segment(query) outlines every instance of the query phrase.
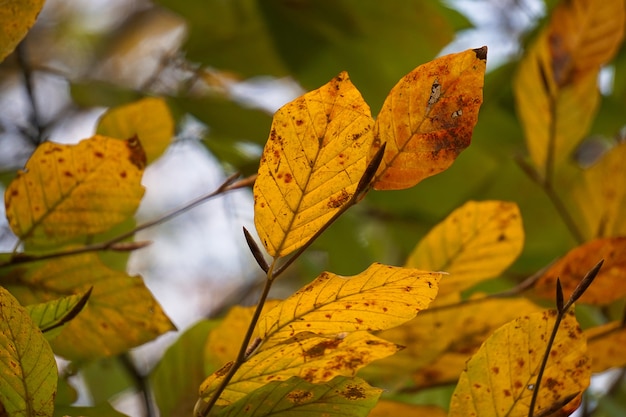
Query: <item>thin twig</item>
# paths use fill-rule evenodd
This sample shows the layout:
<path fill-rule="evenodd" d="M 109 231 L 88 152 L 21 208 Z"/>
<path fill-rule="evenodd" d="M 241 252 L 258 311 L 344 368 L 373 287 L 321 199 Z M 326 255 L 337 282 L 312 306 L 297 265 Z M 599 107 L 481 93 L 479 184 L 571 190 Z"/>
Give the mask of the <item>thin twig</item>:
<path fill-rule="evenodd" d="M 16 56 L 18 64 L 21 68 L 24 79 L 24 83 L 29 103 L 31 107 L 31 123 L 35 129 L 35 137 L 30 136 L 35 145 L 40 144 L 43 140 L 43 135 L 44 127 L 41 120 L 36 101 L 33 79 L 33 72 L 27 60 L 25 42 L 23 41 L 19 43 L 16 49 Z"/>
<path fill-rule="evenodd" d="M 120 246 L 121 242 L 131 237 L 140 231 L 162 223 L 180 215 L 197 206 L 215 197 L 227 192 L 243 188 L 252 185 L 256 178 L 256 174 L 238 181 L 235 181 L 237 173 L 229 177 L 214 191 L 198 198 L 173 211 L 162 216 L 156 219 L 142 224 L 127 232 L 121 234 L 107 241 L 98 243 L 90 244 L 81 247 L 63 250 L 56 252 L 40 254 L 30 254 L 18 253 L 11 257 L 8 261 L 0 262 L 0 267 L 44 260 L 98 251 L 115 250 L 130 250 L 138 248 L 132 245 L 125 247 L 124 245 Z M 137 246 L 144 246 L 135 242 Z"/>
<path fill-rule="evenodd" d="M 120 362 L 132 379 L 137 390 L 141 392 L 146 417 L 157 417 L 157 413 L 155 409 L 155 406 L 152 400 L 151 391 L 148 380 L 144 374 L 140 373 L 132 358 L 127 352 L 117 357 Z"/>

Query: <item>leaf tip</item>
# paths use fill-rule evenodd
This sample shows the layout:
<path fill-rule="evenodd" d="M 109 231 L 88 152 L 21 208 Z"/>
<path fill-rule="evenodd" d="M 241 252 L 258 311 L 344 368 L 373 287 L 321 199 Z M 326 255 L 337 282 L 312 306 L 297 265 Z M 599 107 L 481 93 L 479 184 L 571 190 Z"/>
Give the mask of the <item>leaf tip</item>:
<path fill-rule="evenodd" d="M 477 58 L 481 60 L 486 60 L 487 58 L 488 47 L 487 46 L 483 46 L 480 48 L 473 49 L 473 50 L 475 53 Z"/>

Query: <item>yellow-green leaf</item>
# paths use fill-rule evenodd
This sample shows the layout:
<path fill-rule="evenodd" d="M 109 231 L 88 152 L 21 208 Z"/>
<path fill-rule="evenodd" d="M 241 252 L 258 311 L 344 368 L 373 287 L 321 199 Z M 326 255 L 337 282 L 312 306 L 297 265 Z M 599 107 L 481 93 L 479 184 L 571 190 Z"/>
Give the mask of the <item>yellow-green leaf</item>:
<path fill-rule="evenodd" d="M 218 413 L 216 417 L 262 417 L 266 416 L 283 417 L 307 417 L 314 416 L 337 417 L 368 417 L 369 410 L 374 406 L 382 391 L 381 389 L 371 387 L 364 380 L 357 378 L 336 377 L 326 383 L 314 384 L 295 376 L 283 382 L 272 382 L 254 391 Z"/>
<path fill-rule="evenodd" d="M 407 260 L 406 266 L 423 269 L 444 271 L 450 274 L 442 278 L 439 292 L 440 296 L 466 289 L 484 280 L 496 277 L 512 264 L 522 251 L 524 242 L 524 233 L 520 211 L 515 203 L 500 201 L 473 202 L 471 200 L 453 212 L 443 221 L 436 226 L 420 241 Z"/>
<path fill-rule="evenodd" d="M 134 213 L 138 206 L 144 191 L 140 183 L 145 163 L 145 155 L 139 142 L 135 140 L 122 141 L 101 136 L 94 136 L 75 145 L 65 145 L 47 142 L 39 146 L 28 161 L 25 168 L 9 186 L 5 193 L 6 212 L 11 228 L 17 236 L 31 246 L 44 246 L 57 245 L 77 237 L 102 232 L 123 221 Z"/>
<path fill-rule="evenodd" d="M 50 340 L 58 335 L 60 331 L 60 327 L 74 318 L 85 306 L 91 294 L 91 288 L 83 293 L 62 297 L 58 299 L 33 305 L 25 306 L 34 322 L 45 335 L 48 340 Z"/>
<path fill-rule="evenodd" d="M 508 417 L 527 417 L 529 413 L 529 403 L 537 383 L 537 375 L 556 317 L 556 311 L 545 311 L 519 318 L 501 327 L 484 343 L 476 354 L 469 360 L 452 397 L 449 417 L 487 416 Z M 586 389 L 590 381 L 590 361 L 586 353 L 586 339 L 576 320 L 574 313 L 570 310 L 562 321 L 549 355 L 549 359 L 541 382 L 534 412 L 538 415 L 549 410 L 557 411 L 568 403 L 577 395 Z"/>
<path fill-rule="evenodd" d="M 556 280 L 560 279 L 565 297 L 569 296 L 587 273 L 594 266 L 603 258 L 604 262 L 592 285 L 587 289 L 578 302 L 599 305 L 607 305 L 626 296 L 626 281 L 624 277 L 626 273 L 626 237 L 595 239 L 573 249 L 551 266 L 535 283 L 534 292 L 541 297 L 553 300 L 555 295 Z"/>
<path fill-rule="evenodd" d="M 385 154 L 374 181 L 374 189 L 403 189 L 411 187 L 424 179 L 447 169 L 461 152 L 470 145 L 473 128 L 477 121 L 479 108 L 482 103 L 482 95 L 486 65 L 487 46 L 441 57 L 418 67 L 404 77 L 390 92 L 377 118 L 374 128 L 374 141 L 370 157 L 386 142 Z"/>
<path fill-rule="evenodd" d="M 5 288 L 0 287 L 0 373 L 1 377 L 0 402 L 0 408 L 9 416 L 23 417 L 51 415 L 53 411 L 57 377 L 57 368 L 52 350 L 39 329 L 33 322 L 28 313 Z"/>
<path fill-rule="evenodd" d="M 426 309 L 437 293 L 438 283 L 443 273 L 396 267 L 375 263 L 359 275 L 348 277 L 343 277 L 325 271 L 312 282 L 275 307 L 260 318 L 258 325 L 258 334 L 264 341 L 262 348 L 284 341 L 303 331 L 308 331 L 329 337 L 340 333 L 360 330 L 377 331 L 393 327 L 412 319 L 419 311 Z"/>
<path fill-rule="evenodd" d="M 622 236 L 626 235 L 626 190 L 626 176 L 624 166 L 626 158 L 626 141 L 617 145 L 606 153 L 596 164 L 581 172 L 579 177 L 567 194 L 573 202 L 569 207 L 579 220 L 577 224 L 587 239 L 602 237 Z"/>
<path fill-rule="evenodd" d="M 285 255 L 303 246 L 351 199 L 366 168 L 366 157 L 372 141 L 372 119 L 369 107 L 351 82 L 347 73 L 343 72 L 327 84 L 306 94 L 282 107 L 274 116 L 270 134 L 262 156 L 254 191 L 256 228 L 263 244 L 270 255 L 276 257 Z"/>
<path fill-rule="evenodd" d="M 597 373 L 602 372 L 612 368 L 622 367 L 626 366 L 626 352 L 623 347 L 626 346 L 626 328 L 621 321 L 614 321 L 600 326 L 594 327 L 586 330 L 585 333 L 588 340 L 588 349 L 592 362 L 592 372 Z"/>
<path fill-rule="evenodd" d="M 24 37 L 30 28 L 34 25 L 35 21 L 46 0 L 4 0 L 0 9 L 0 62 L 2 62 L 15 48 Z"/>
<path fill-rule="evenodd" d="M 96 254 L 88 253 L 35 263 L 30 269 L 18 268 L 9 271 L 4 280 L 7 287 L 23 304 L 32 304 L 45 302 L 74 294 L 81 294 L 93 287 L 91 296 L 83 311 L 65 326 L 60 335 L 51 342 L 56 353 L 69 359 L 91 359 L 119 354 L 131 348 L 147 342 L 168 331 L 175 328 L 144 284 L 142 278 L 110 269 L 101 262 Z"/>
<path fill-rule="evenodd" d="M 174 121 L 165 100 L 161 98 L 148 97 L 132 103 L 110 109 L 100 118 L 97 128 L 97 133 L 101 135 L 121 139 L 127 139 L 137 136 L 141 142 L 145 151 L 148 163 L 152 162 L 162 154 L 170 143 L 174 134 Z"/>
<path fill-rule="evenodd" d="M 551 176 L 553 171 L 570 159 L 572 151 L 588 131 L 599 102 L 599 93 L 597 85 L 597 76 L 601 67 L 613 57 L 623 37 L 625 17 L 623 0 L 609 0 L 598 3 L 590 0 L 574 0 L 560 3 L 553 13 L 549 24 L 538 37 L 520 64 L 514 83 L 514 90 L 518 113 L 522 122 L 531 159 L 542 176 Z"/>
<path fill-rule="evenodd" d="M 308 332 L 301 332 L 280 344 L 264 349 L 260 349 L 241 366 L 223 392 L 216 404 L 220 406 L 229 405 L 271 381 L 283 381 L 293 376 L 297 376 L 311 383 L 326 382 L 339 375 L 351 377 L 361 368 L 373 361 L 396 353 L 402 347 L 372 335 L 365 331 L 358 331 L 347 334 L 338 334 L 333 337 L 321 336 Z M 205 400 L 212 395 L 232 365 L 231 361 L 203 382 L 200 388 L 201 398 Z"/>

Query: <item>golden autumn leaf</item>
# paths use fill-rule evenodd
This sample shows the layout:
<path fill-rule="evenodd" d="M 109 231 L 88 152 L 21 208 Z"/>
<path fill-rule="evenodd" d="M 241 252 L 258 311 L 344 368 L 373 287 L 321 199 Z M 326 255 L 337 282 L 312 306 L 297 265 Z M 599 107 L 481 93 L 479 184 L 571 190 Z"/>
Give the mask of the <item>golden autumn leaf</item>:
<path fill-rule="evenodd" d="M 439 280 L 443 274 L 438 272 L 429 272 L 374 263 L 366 270 L 357 276 L 343 277 L 325 271 L 311 283 L 295 293 L 262 316 L 257 324 L 258 336 L 264 340 L 261 350 L 279 343 L 301 332 L 308 331 L 328 337 L 344 332 L 351 332 L 360 330 L 377 331 L 393 327 L 412 319 L 420 311 L 427 308 L 436 295 Z"/>
<path fill-rule="evenodd" d="M 30 268 L 17 267 L 10 270 L 3 278 L 5 285 L 18 300 L 25 305 L 46 302 L 64 296 L 83 293 L 93 287 L 88 303 L 80 313 L 64 327 L 59 336 L 51 342 L 56 354 L 71 359 L 92 359 L 119 354 L 131 348 L 147 342 L 168 331 L 173 330 L 174 326 L 138 276 L 131 276 L 123 272 L 110 269 L 104 265 L 94 252 L 33 263 Z"/>
<path fill-rule="evenodd" d="M 339 375 L 354 376 L 359 369 L 373 361 L 396 353 L 402 347 L 372 335 L 364 330 L 346 334 L 338 334 L 332 337 L 320 336 L 310 332 L 300 332 L 282 343 L 265 349 L 260 349 L 239 368 L 222 394 L 216 404 L 220 406 L 228 405 L 272 381 L 283 381 L 295 375 L 311 383 L 326 382 Z M 200 388 L 201 399 L 208 399 L 217 388 L 224 376 L 232 365 L 231 361 L 203 382 Z"/>
<path fill-rule="evenodd" d="M 372 119 L 369 107 L 351 82 L 347 73 L 343 72 L 327 84 L 283 106 L 274 116 L 269 137 L 262 156 L 254 189 L 255 226 L 265 248 L 271 256 L 277 257 L 285 255 L 303 246 L 351 199 L 366 168 L 366 159 L 372 140 Z"/>
<path fill-rule="evenodd" d="M 161 98 L 147 97 L 136 102 L 109 109 L 98 122 L 97 133 L 101 135 L 121 139 L 128 139 L 134 137 L 138 137 L 142 144 L 146 154 L 147 162 L 152 162 L 162 154 L 170 143 L 174 134 L 174 121 L 165 100 Z"/>
<path fill-rule="evenodd" d="M 424 405 L 416 405 L 386 400 L 380 400 L 367 416 L 370 417 L 385 417 L 394 416 L 399 417 L 403 416 L 436 417 L 446 417 L 448 412 L 436 406 Z"/>
<path fill-rule="evenodd" d="M 52 350 L 39 329 L 31 319 L 28 313 L 10 293 L 4 288 L 0 286 L 0 372 L 1 377 L 0 402 L 0 413 L 4 416 L 42 416 L 53 415 L 57 381 L 57 367 Z"/>
<path fill-rule="evenodd" d="M 440 284 L 439 296 L 462 291 L 484 280 L 496 277 L 512 264 L 522 251 L 524 242 L 524 233 L 520 211 L 515 203 L 500 201 L 492 201 L 478 202 L 470 201 L 454 211 L 443 221 L 434 227 L 419 243 L 407 259 L 406 266 L 430 270 L 441 270 L 450 274 L 443 277 Z"/>
<path fill-rule="evenodd" d="M 626 366 L 626 352 L 623 347 L 626 346 L 626 328 L 621 321 L 614 321 L 606 324 L 588 329 L 585 332 L 588 342 L 588 349 L 592 364 L 592 372 L 597 373 L 605 371 L 612 368 L 622 367 Z"/>
<path fill-rule="evenodd" d="M 521 317 L 503 326 L 485 341 L 477 353 L 469 360 L 452 397 L 449 416 L 454 417 L 490 416 L 527 417 L 529 413 L 529 403 L 537 383 L 537 375 L 556 317 L 556 311 L 550 310 Z M 565 316 L 559 327 L 540 386 L 535 411 L 535 416 L 550 410 L 556 411 L 564 406 L 588 387 L 590 380 L 590 361 L 586 353 L 586 340 L 576 320 L 574 313 L 570 311 Z"/>
<path fill-rule="evenodd" d="M 446 170 L 470 143 L 473 129 L 477 121 L 479 108 L 482 103 L 482 93 L 486 66 L 487 46 L 441 57 L 418 67 L 401 79 L 391 91 L 385 101 L 374 126 L 374 141 L 369 158 L 386 142 L 384 157 L 374 180 L 373 187 L 378 190 L 410 188 L 425 178 Z"/>
<path fill-rule="evenodd" d="M 369 411 L 375 404 L 383 390 L 369 386 L 366 381 L 356 378 L 336 377 L 326 383 L 318 384 L 313 384 L 296 377 L 293 377 L 283 382 L 278 381 L 269 383 L 217 413 L 215 417 L 262 417 L 266 416 L 279 417 L 309 417 L 313 416 L 336 417 L 367 417 Z"/>
<path fill-rule="evenodd" d="M 566 300 L 584 276 L 603 258 L 604 262 L 592 285 L 587 289 L 578 302 L 599 305 L 607 305 L 626 296 L 626 281 L 624 277 L 626 270 L 626 237 L 595 239 L 571 250 L 562 258 L 553 264 L 534 285 L 534 293 L 541 297 L 548 299 L 554 299 L 557 278 L 559 277 Z"/>
<path fill-rule="evenodd" d="M 531 159 L 542 176 L 549 177 L 555 169 L 569 159 L 572 151 L 589 129 L 599 102 L 599 93 L 597 85 L 597 76 L 600 68 L 612 58 L 621 43 L 623 37 L 625 21 L 624 2 L 620 0 L 609 0 L 598 3 L 591 0 L 575 0 L 559 3 L 553 13 L 549 24 L 541 33 L 520 64 L 514 83 L 514 90 L 518 113 L 522 122 Z"/>
<path fill-rule="evenodd" d="M 15 48 L 34 24 L 46 0 L 4 0 L 0 9 L 0 62 L 2 62 Z"/>
<path fill-rule="evenodd" d="M 626 177 L 624 169 L 624 162 L 626 158 L 626 142 L 618 144 L 610 150 L 597 162 L 589 168 L 582 171 L 569 192 L 568 197 L 572 199 L 571 210 L 580 219 L 577 223 L 587 239 L 602 237 L 621 236 L 626 235 L 626 190 Z"/>
<path fill-rule="evenodd" d="M 139 142 L 135 139 L 122 141 L 97 135 L 73 146 L 46 142 L 38 147 L 26 164 L 25 170 L 19 172 L 5 192 L 5 202 L 7 217 L 14 233 L 29 246 L 44 246 L 57 245 L 81 236 L 102 232 L 123 221 L 135 212 L 143 195 L 144 189 L 140 183 L 145 163 L 145 156 Z"/>

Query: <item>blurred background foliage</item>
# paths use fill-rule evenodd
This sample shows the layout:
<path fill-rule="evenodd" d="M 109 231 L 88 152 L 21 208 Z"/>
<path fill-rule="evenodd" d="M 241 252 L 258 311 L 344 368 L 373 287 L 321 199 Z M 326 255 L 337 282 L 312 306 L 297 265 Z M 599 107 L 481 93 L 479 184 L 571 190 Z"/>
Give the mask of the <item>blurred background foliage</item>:
<path fill-rule="evenodd" d="M 375 261 L 401 265 L 420 238 L 434 225 L 465 201 L 493 199 L 513 201 L 520 205 L 526 232 L 526 249 L 507 276 L 514 282 L 523 279 L 575 246 L 575 242 L 542 190 L 520 168 L 515 159 L 527 157 L 522 129 L 516 115 L 511 83 L 520 59 L 557 0 L 396 0 L 383 2 L 370 0 L 92 0 L 79 2 L 48 0 L 38 22 L 15 52 L 0 65 L 0 185 L 5 188 L 36 146 L 46 140 L 72 142 L 86 136 L 105 109 L 147 96 L 165 97 L 178 125 L 173 148 L 183 141 L 196 141 L 216 159 L 223 176 L 239 170 L 244 176 L 255 172 L 274 112 L 283 103 L 323 84 L 345 69 L 376 115 L 388 91 L 405 73 L 442 53 L 488 45 L 490 49 L 483 104 L 471 144 L 450 169 L 405 191 L 374 192 L 330 228 L 290 271 L 287 289 L 278 289 L 276 295 L 286 294 L 323 270 L 349 275 L 358 273 Z M 600 75 L 602 99 L 598 115 L 579 154 L 583 163 L 585 156 L 603 149 L 603 144 L 626 136 L 626 47 L 622 46 L 616 58 Z M 236 271 L 250 275 L 244 293 L 255 286 L 251 258 L 233 254 L 231 263 L 246 263 Z M 203 253 L 176 252 L 175 246 L 168 255 L 184 262 Z M 10 229 L 3 223 L 0 236 L 3 247 L 11 247 Z M 235 217 L 235 233 L 240 234 L 240 221 Z M 184 281 L 184 276 L 169 276 L 173 282 Z M 239 213 L 230 206 L 225 213 Z M 225 199 L 225 207 L 237 201 Z M 245 251 L 241 235 L 239 249 Z"/>

